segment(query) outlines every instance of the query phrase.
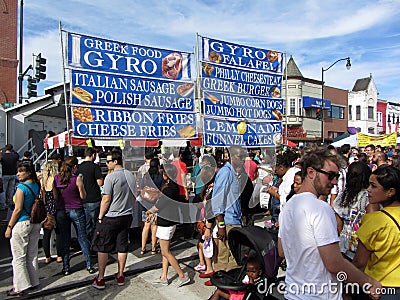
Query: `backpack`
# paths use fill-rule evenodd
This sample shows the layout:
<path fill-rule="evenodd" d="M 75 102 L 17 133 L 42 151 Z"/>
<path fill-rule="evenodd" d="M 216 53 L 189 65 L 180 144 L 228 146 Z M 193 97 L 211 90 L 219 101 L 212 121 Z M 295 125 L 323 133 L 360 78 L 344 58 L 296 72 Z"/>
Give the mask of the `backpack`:
<path fill-rule="evenodd" d="M 35 197 L 35 198 L 30 215 L 30 223 L 37 224 L 41 223 L 45 220 L 47 216 L 47 212 L 43 198 L 43 195 L 41 189 L 37 195 L 35 195 L 35 194 L 31 188 L 27 185 L 23 183 L 20 183 L 27 187 L 30 191 Z M 25 211 L 29 214 L 24 208 Z"/>

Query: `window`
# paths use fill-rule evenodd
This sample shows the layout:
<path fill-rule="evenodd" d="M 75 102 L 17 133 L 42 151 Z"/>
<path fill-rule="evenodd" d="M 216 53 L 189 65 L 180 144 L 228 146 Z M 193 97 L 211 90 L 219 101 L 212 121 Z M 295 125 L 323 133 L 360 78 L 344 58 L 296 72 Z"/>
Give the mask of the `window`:
<path fill-rule="evenodd" d="M 298 116 L 302 116 L 303 115 L 302 112 L 302 100 L 300 97 L 298 100 Z"/>
<path fill-rule="evenodd" d="M 349 105 L 348 111 L 349 115 L 348 116 L 349 120 L 352 120 L 352 105 Z"/>
<path fill-rule="evenodd" d="M 331 109 L 332 110 L 328 111 L 328 116 L 329 118 L 338 119 L 344 119 L 344 107 L 336 106 L 335 105 L 331 105 Z"/>
<path fill-rule="evenodd" d="M 383 121 L 382 119 L 383 115 L 382 112 L 377 112 L 377 122 L 378 126 L 382 126 L 383 125 Z"/>
<path fill-rule="evenodd" d="M 372 106 L 368 106 L 368 118 L 369 120 L 373 120 L 374 118 L 374 107 Z"/>
<path fill-rule="evenodd" d="M 296 113 L 296 99 L 292 99 L 294 98 L 290 99 L 290 115 L 295 115 Z"/>
<path fill-rule="evenodd" d="M 368 129 L 368 133 L 373 134 L 375 133 L 375 128 L 373 127 L 369 127 Z"/>
<path fill-rule="evenodd" d="M 356 106 L 356 120 L 361 120 L 361 106 Z"/>

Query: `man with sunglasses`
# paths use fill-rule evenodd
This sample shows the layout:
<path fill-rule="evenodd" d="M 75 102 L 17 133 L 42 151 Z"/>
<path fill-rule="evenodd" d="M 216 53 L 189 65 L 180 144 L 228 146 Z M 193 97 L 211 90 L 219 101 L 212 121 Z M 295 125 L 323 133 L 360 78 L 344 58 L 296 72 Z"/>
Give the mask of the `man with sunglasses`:
<path fill-rule="evenodd" d="M 127 259 L 129 230 L 132 220 L 132 215 L 133 205 L 137 195 L 136 182 L 135 178 L 132 173 L 128 171 L 123 167 L 122 152 L 118 150 L 113 150 L 107 156 L 106 165 L 112 172 L 107 175 L 104 182 L 103 197 L 101 202 L 99 215 L 92 244 L 93 250 L 98 252 L 98 264 L 99 274 L 93 281 L 92 286 L 98 289 L 105 289 L 105 282 L 104 278 L 106 266 L 108 261 L 108 253 L 114 252 L 118 252 L 118 271 L 115 275 L 115 280 L 119 286 L 125 285 L 125 278 L 123 273 Z"/>
<path fill-rule="evenodd" d="M 342 299 L 339 279 L 346 277 L 346 282 L 358 283 L 361 290 L 367 282 L 375 300 L 380 296 L 375 293 L 381 287 L 380 283 L 365 274 L 356 268 L 348 261 L 342 257 L 338 246 L 339 241 L 335 216 L 333 211 L 329 204 L 318 199 L 319 196 L 327 196 L 339 178 L 339 170 L 343 163 L 342 159 L 336 154 L 331 153 L 327 148 L 315 147 L 306 150 L 302 160 L 302 172 L 303 182 L 300 191 L 285 206 L 282 210 L 279 218 L 280 226 L 278 237 L 278 244 L 279 254 L 287 259 L 287 267 L 285 280 L 287 289 L 285 299 Z"/>

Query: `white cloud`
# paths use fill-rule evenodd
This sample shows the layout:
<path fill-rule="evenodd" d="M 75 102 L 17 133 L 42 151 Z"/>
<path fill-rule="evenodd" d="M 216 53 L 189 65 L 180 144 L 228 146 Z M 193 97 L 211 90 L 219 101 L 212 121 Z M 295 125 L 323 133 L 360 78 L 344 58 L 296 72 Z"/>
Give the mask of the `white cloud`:
<path fill-rule="evenodd" d="M 365 77 L 372 73 L 377 85 L 382 87 L 381 96 L 395 99 L 398 91 L 397 85 L 398 55 L 400 51 L 400 25 L 397 21 L 400 16 L 400 1 L 386 0 L 345 0 L 312 0 L 300 1 L 290 0 L 278 2 L 258 0 L 249 1 L 241 0 L 228 0 L 158 1 L 154 0 L 140 1 L 114 0 L 73 0 L 67 1 L 38 0 L 26 2 L 24 6 L 25 18 L 25 62 L 29 60 L 31 53 L 42 53 L 48 60 L 48 80 L 61 81 L 61 64 L 60 43 L 58 35 L 58 21 L 61 20 L 65 30 L 88 34 L 135 44 L 188 51 L 192 51 L 196 41 L 196 33 L 206 36 L 268 49 L 274 49 L 292 54 L 303 74 L 319 80 L 321 67 L 326 67 L 337 59 L 348 56 L 352 58 L 353 67 L 351 71 L 341 70 L 339 65 L 327 73 L 328 79 L 327 83 L 345 89 L 351 89 L 357 79 Z"/>

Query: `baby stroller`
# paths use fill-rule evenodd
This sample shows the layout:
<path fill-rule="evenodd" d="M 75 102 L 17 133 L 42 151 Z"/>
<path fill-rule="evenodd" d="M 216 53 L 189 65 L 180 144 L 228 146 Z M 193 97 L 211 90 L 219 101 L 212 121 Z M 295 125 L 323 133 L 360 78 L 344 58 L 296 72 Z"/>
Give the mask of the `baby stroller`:
<path fill-rule="evenodd" d="M 228 242 L 231 252 L 240 268 L 228 271 L 216 271 L 211 277 L 211 281 L 213 285 L 221 289 L 225 289 L 237 291 L 246 291 L 244 299 L 275 299 L 268 293 L 271 283 L 275 282 L 280 264 L 283 259 L 278 256 L 277 239 L 277 235 L 268 231 L 262 227 L 256 226 L 231 229 L 228 235 Z M 241 282 L 246 274 L 246 268 L 247 258 L 254 255 L 257 256 L 263 268 L 264 278 L 257 282 L 263 286 L 257 285 L 248 285 Z"/>

